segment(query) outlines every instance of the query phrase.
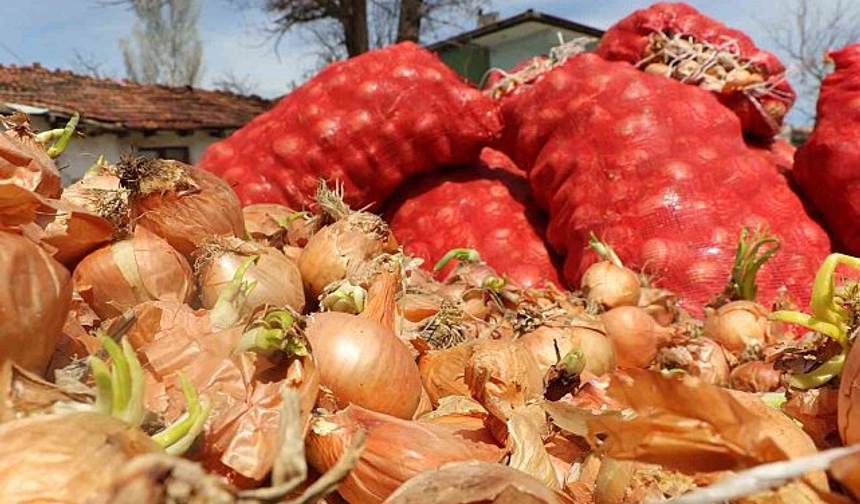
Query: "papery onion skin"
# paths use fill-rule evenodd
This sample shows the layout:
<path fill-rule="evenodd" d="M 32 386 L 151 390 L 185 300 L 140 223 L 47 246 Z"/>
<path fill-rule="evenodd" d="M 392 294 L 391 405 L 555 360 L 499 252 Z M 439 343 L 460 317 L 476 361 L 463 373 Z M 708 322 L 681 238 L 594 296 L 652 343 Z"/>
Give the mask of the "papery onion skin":
<path fill-rule="evenodd" d="M 419 369 L 424 386 L 434 407 L 438 406 L 441 398 L 453 395 L 470 396 L 469 388 L 465 382 L 465 369 L 472 352 L 473 343 L 465 343 L 448 349 L 438 350 L 432 350 L 422 355 L 418 361 Z"/>
<path fill-rule="evenodd" d="M 60 173 L 54 162 L 37 142 L 31 133 L 27 132 L 19 133 L 11 130 L 0 133 L 0 184 L 11 183 L 35 192 L 45 197 L 56 198 L 60 196 L 62 184 Z"/>
<path fill-rule="evenodd" d="M 109 486 L 113 477 L 127 461 L 140 454 L 162 452 L 144 431 L 105 414 L 86 412 L 77 413 L 42 415 L 0 424 L 0 502 L 7 504 L 26 504 L 50 502 L 68 504 L 85 504 Z"/>
<path fill-rule="evenodd" d="M 719 343 L 730 352 L 737 354 L 742 353 L 750 344 L 766 344 L 770 338 L 770 323 L 768 319 L 769 310 L 757 303 L 750 301 L 733 301 L 722 306 L 716 310 L 707 313 L 704 325 L 703 334 Z"/>
<path fill-rule="evenodd" d="M 610 261 L 606 260 L 592 264 L 583 274 L 581 282 L 581 288 L 588 301 L 599 303 L 609 309 L 621 306 L 636 306 L 640 297 L 641 283 L 637 274 L 631 270 L 622 266 L 618 266 Z"/>
<path fill-rule="evenodd" d="M 180 253 L 189 258 L 205 238 L 212 236 L 235 236 L 243 238 L 247 235 L 240 203 L 234 191 L 222 178 L 205 171 L 173 160 L 146 160 L 153 166 L 143 170 L 176 170 L 188 177 L 197 185 L 199 190 L 176 191 L 171 188 L 149 192 L 133 188 L 130 202 L 133 218 L 137 226 L 145 227 L 166 240 Z M 129 187 L 128 181 L 124 180 L 124 186 Z"/>
<path fill-rule="evenodd" d="M 96 249 L 110 242 L 114 236 L 114 228 L 110 222 L 98 215 L 62 201 L 51 201 L 52 212 L 45 212 L 36 222 L 45 229 L 46 235 L 41 241 L 46 244 L 58 250 L 52 257 L 71 269 L 86 255 Z"/>
<path fill-rule="evenodd" d="M 612 341 L 615 349 L 615 354 L 618 365 L 622 367 L 633 367 L 646 368 L 652 364 L 657 355 L 659 349 L 671 335 L 672 331 L 659 325 L 650 315 L 641 308 L 629 306 L 622 306 L 605 312 L 601 316 L 607 335 Z"/>
<path fill-rule="evenodd" d="M 365 448 L 360 460 L 347 478 L 338 488 L 340 495 L 351 504 L 379 504 L 408 479 L 427 470 L 435 469 L 449 462 L 473 460 L 495 462 L 501 459 L 503 452 L 501 448 L 493 444 L 468 440 L 457 434 L 459 427 L 398 419 L 390 416 L 359 408 L 354 405 L 324 420 L 342 427 L 327 434 L 318 434 L 312 430 L 306 441 L 307 458 L 311 466 L 321 473 L 332 467 L 343 451 L 360 429 L 365 430 Z"/>
<path fill-rule="evenodd" d="M 342 405 L 353 403 L 368 409 L 407 419 L 412 418 L 419 404 L 422 387 L 420 374 L 409 349 L 391 330 L 374 320 L 337 312 L 326 312 L 310 315 L 305 334 L 311 343 L 313 354 L 320 370 L 320 384 L 331 390 Z"/>
<path fill-rule="evenodd" d="M 0 361 L 11 360 L 27 370 L 41 375 L 45 372 L 51 357 L 62 337 L 62 332 L 72 301 L 72 281 L 69 272 L 38 246 L 24 237 L 0 231 Z"/>
<path fill-rule="evenodd" d="M 322 228 L 309 239 L 298 262 L 305 288 L 306 296 L 310 299 L 318 299 L 328 284 L 345 279 L 361 265 L 384 253 L 394 253 L 398 250 L 396 241 L 385 223 L 376 216 L 359 212 L 348 216 Z M 369 223 L 367 227 L 360 224 Z"/>
<path fill-rule="evenodd" d="M 681 369 L 692 376 L 697 377 L 707 383 L 722 386 L 729 385 L 730 368 L 725 351 L 720 345 L 709 338 L 700 337 L 662 348 L 659 352 L 657 359 L 662 369 Z"/>
<path fill-rule="evenodd" d="M 542 376 L 559 361 L 553 341 L 557 341 L 559 354 L 562 358 L 574 349 L 582 351 L 585 362 L 584 370 L 597 376 L 613 371 L 616 367 L 615 352 L 612 343 L 601 330 L 601 324 L 597 322 L 579 325 L 575 322 L 568 326 L 562 327 L 542 326 L 531 332 L 520 337 L 517 342 L 527 348 L 538 363 Z"/>
<path fill-rule="evenodd" d="M 273 203 L 259 203 L 246 206 L 242 208 L 246 229 L 251 239 L 278 248 L 285 245 L 303 247 L 315 231 L 314 223 L 301 214 L 284 205 Z"/>
<path fill-rule="evenodd" d="M 543 378 L 537 363 L 528 350 L 512 341 L 486 340 L 476 343 L 466 368 L 465 381 L 469 388 L 472 396 L 477 400 L 498 420 L 507 421 L 513 410 L 540 396 L 544 388 Z"/>
<path fill-rule="evenodd" d="M 295 262 L 274 248 L 262 245 L 247 243 L 248 247 L 243 247 L 242 241 L 237 240 L 236 251 L 227 249 L 216 252 L 209 258 L 197 263 L 197 277 L 200 290 L 200 300 L 203 307 L 209 309 L 214 307 L 223 288 L 232 281 L 236 272 L 248 259 L 251 254 L 259 257 L 256 263 L 250 265 L 244 275 L 242 280 L 258 282 L 251 292 L 243 308 L 243 313 L 250 313 L 262 305 L 287 306 L 300 313 L 304 310 L 305 298 L 300 272 Z"/>
<path fill-rule="evenodd" d="M 192 271 L 186 259 L 168 244 L 165 240 L 143 227 L 137 227 L 132 238 L 97 250 L 85 258 L 74 271 L 75 290 L 86 300 L 99 317 L 104 319 L 114 317 L 142 302 L 159 300 L 189 302 L 195 293 Z"/>
<path fill-rule="evenodd" d="M 473 461 L 446 464 L 438 469 L 422 473 L 409 480 L 387 499 L 384 504 L 509 504 L 517 503 L 540 504 L 574 504 L 573 500 L 544 486 L 541 482 L 522 472 L 504 465 Z"/>
<path fill-rule="evenodd" d="M 760 361 L 749 361 L 736 366 L 732 371 L 730 375 L 731 388 L 748 392 L 758 393 L 771 392 L 777 390 L 781 385 L 781 380 L 782 372 L 775 369 L 772 363 Z"/>
<path fill-rule="evenodd" d="M 841 439 L 847 446 L 860 442 L 860 344 L 854 344 L 849 352 L 840 377 L 838 404 L 838 428 Z"/>

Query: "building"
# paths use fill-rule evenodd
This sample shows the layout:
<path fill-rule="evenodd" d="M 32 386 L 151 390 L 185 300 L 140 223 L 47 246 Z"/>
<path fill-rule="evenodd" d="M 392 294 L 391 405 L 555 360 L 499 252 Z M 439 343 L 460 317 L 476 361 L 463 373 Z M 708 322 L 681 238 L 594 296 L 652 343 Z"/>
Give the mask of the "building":
<path fill-rule="evenodd" d="M 591 48 L 595 45 L 604 32 L 598 29 L 532 10 L 528 10 L 518 15 L 500 21 L 495 14 L 479 16 L 478 28 L 427 46 L 431 50 L 437 53 L 442 61 L 475 84 L 479 84 L 490 69 L 496 68 L 506 70 L 514 68 L 518 63 L 539 55 L 548 55 L 551 49 L 560 44 L 560 39 L 567 42 L 580 38 L 592 39 Z"/>
<path fill-rule="evenodd" d="M 121 155 L 134 151 L 139 155 L 168 158 L 194 163 L 208 145 L 226 136 L 272 106 L 273 102 L 254 96 L 242 96 L 224 92 L 203 90 L 189 87 L 177 88 L 158 85 L 132 83 L 120 80 L 91 78 L 66 71 L 52 71 L 35 64 L 31 66 L 0 66 L 0 112 L 7 114 L 17 110 L 29 114 L 33 128 L 38 131 L 63 126 L 75 111 L 81 115 L 79 129 L 85 137 L 74 139 L 59 161 L 65 184 L 79 179 L 101 154 L 110 161 L 117 161 Z"/>

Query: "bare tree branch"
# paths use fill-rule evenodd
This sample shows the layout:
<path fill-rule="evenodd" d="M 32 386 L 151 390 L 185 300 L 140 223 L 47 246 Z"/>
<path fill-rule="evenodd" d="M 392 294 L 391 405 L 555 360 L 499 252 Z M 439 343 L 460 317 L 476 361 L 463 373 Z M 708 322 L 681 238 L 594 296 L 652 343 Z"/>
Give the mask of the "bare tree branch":
<path fill-rule="evenodd" d="M 97 78 L 103 78 L 107 77 L 107 73 L 103 70 L 104 62 L 97 59 L 97 58 L 93 53 L 83 54 L 76 49 L 73 52 L 73 60 L 71 64 L 72 68 L 75 72 Z"/>
<path fill-rule="evenodd" d="M 241 77 L 237 75 L 231 70 L 225 72 L 217 79 L 213 83 L 214 87 L 219 90 L 236 94 L 247 96 L 257 94 L 259 87 L 259 83 L 253 80 L 250 75 L 245 75 Z"/>
<path fill-rule="evenodd" d="M 825 58 L 828 51 L 860 41 L 860 4 L 851 0 L 793 0 L 784 18 L 776 22 L 764 23 L 763 28 L 777 48 L 788 56 L 795 83 L 801 97 L 796 107 L 808 120 L 815 120 L 815 103 L 821 83 L 831 69 Z"/>

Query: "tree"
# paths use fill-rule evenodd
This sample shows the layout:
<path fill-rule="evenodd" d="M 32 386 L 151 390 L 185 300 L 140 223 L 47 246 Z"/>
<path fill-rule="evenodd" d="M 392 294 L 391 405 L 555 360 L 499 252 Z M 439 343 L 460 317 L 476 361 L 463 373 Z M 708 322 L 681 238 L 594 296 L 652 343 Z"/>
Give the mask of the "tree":
<path fill-rule="evenodd" d="M 73 60 L 71 64 L 74 71 L 80 74 L 90 76 L 96 78 L 103 78 L 107 76 L 107 72 L 103 70 L 104 62 L 99 60 L 94 54 L 90 53 L 84 54 L 75 49 L 73 52 Z"/>
<path fill-rule="evenodd" d="M 793 81 L 799 92 L 800 99 L 795 107 L 809 120 L 814 120 L 818 91 L 823 80 L 830 71 L 831 67 L 825 56 L 829 50 L 840 48 L 849 44 L 860 41 L 860 5 L 854 0 L 793 0 L 784 18 L 777 22 L 764 24 L 764 28 L 778 49 L 789 58 L 791 68 L 795 73 Z"/>
<path fill-rule="evenodd" d="M 197 0 L 116 0 L 114 4 L 128 4 L 138 18 L 130 38 L 123 38 L 120 42 L 128 78 L 133 81 L 144 83 L 157 83 L 172 86 L 185 86 L 196 85 L 202 77 L 202 45 L 197 27 L 200 13 L 200 9 Z"/>
<path fill-rule="evenodd" d="M 256 94 L 259 87 L 258 83 L 252 79 L 251 75 L 246 75 L 242 77 L 238 76 L 232 71 L 226 71 L 220 77 L 213 82 L 214 87 L 219 90 L 236 94 L 248 96 Z"/>
<path fill-rule="evenodd" d="M 490 0 L 261 0 L 264 9 L 274 16 L 271 31 L 276 37 L 276 45 L 285 34 L 297 28 L 307 30 L 318 45 L 321 64 L 358 55 L 371 49 L 402 41 L 419 41 L 445 27 L 464 28 L 462 20 L 467 19 L 471 20 L 479 7 L 488 4 Z"/>

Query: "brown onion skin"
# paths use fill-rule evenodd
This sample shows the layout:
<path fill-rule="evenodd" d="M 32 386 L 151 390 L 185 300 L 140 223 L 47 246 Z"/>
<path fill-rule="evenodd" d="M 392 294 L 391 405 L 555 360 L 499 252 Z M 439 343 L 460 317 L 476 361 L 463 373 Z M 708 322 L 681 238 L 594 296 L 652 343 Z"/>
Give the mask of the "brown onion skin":
<path fill-rule="evenodd" d="M 581 281 L 581 288 L 588 301 L 599 303 L 609 309 L 621 306 L 636 306 L 639 301 L 640 295 L 641 283 L 637 274 L 631 270 L 618 266 L 610 261 L 601 261 L 591 265 L 583 274 Z"/>
<path fill-rule="evenodd" d="M 780 388 L 782 372 L 775 369 L 772 363 L 760 361 L 750 361 L 741 364 L 734 368 L 730 375 L 730 382 L 732 388 L 743 391 L 757 393 L 772 392 Z"/>
<path fill-rule="evenodd" d="M 860 442 L 860 345 L 854 344 L 850 351 L 843 367 L 840 380 L 838 402 L 838 428 L 841 439 L 847 446 Z"/>
<path fill-rule="evenodd" d="M 71 504 L 86 504 L 106 489 L 125 463 L 140 454 L 162 452 L 143 430 L 101 413 L 81 412 L 76 413 L 41 415 L 0 424 L 0 502 L 7 504 L 56 503 Z"/>
<path fill-rule="evenodd" d="M 437 407 L 441 398 L 453 395 L 470 396 L 469 388 L 465 382 L 465 369 L 472 352 L 473 343 L 465 343 L 448 349 L 432 350 L 422 355 L 417 362 L 423 383 L 433 407 Z"/>
<path fill-rule="evenodd" d="M 313 222 L 301 217 L 296 218 L 296 212 L 285 205 L 273 203 L 259 203 L 245 206 L 242 210 L 247 231 L 251 239 L 277 248 L 286 244 L 291 246 L 304 247 L 316 229 Z M 285 226 L 280 225 L 286 220 Z"/>
<path fill-rule="evenodd" d="M 598 322 L 592 327 L 571 325 L 567 327 L 542 326 L 531 332 L 520 337 L 516 342 L 528 349 L 537 362 L 541 373 L 545 375 L 548 370 L 556 364 L 558 360 L 554 344 L 554 339 L 558 344 L 559 355 L 563 357 L 569 352 L 575 349 L 581 350 L 585 358 L 585 370 L 597 376 L 613 371 L 616 367 L 616 359 L 612 341 L 608 339 L 606 335 L 599 330 L 601 324 Z"/>
<path fill-rule="evenodd" d="M 34 137 L 28 133 L 18 133 L 12 130 L 0 132 L 0 183 L 11 183 L 50 198 L 59 198 L 62 186 L 61 175 L 54 162 L 47 154 L 44 148 L 36 142 Z"/>
<path fill-rule="evenodd" d="M 62 333 L 72 301 L 72 283 L 70 274 L 64 267 L 53 259 L 41 248 L 24 237 L 0 231 L 0 322 L 0 362 L 10 360 L 29 371 L 39 374 L 44 374 L 54 352 L 62 338 Z"/>
<path fill-rule="evenodd" d="M 336 281 L 343 280 L 358 267 L 383 253 L 394 253 L 397 249 L 397 242 L 386 226 L 379 237 L 367 232 L 355 223 L 357 213 L 322 228 L 309 239 L 299 259 L 298 263 L 305 288 L 306 297 L 310 299 L 318 299 L 328 285 Z"/>
<path fill-rule="evenodd" d="M 221 178 L 203 170 L 174 161 L 161 161 L 167 163 L 181 165 L 199 187 L 200 191 L 180 194 L 174 191 L 157 192 L 147 195 L 139 195 L 131 198 L 132 215 L 137 226 L 143 226 L 165 239 L 179 252 L 189 258 L 205 238 L 212 236 L 236 236 L 242 238 L 247 236 L 240 202 L 232 188 Z"/>
<path fill-rule="evenodd" d="M 652 364 L 657 355 L 659 349 L 671 335 L 672 331 L 659 325 L 647 312 L 640 308 L 629 306 L 622 306 L 605 312 L 601 316 L 607 335 L 612 341 L 615 348 L 615 354 L 618 366 L 625 367 L 646 368 Z"/>
<path fill-rule="evenodd" d="M 354 405 L 326 419 L 342 428 L 327 435 L 317 434 L 312 430 L 306 441 L 306 452 L 310 465 L 320 473 L 331 468 L 360 429 L 365 429 L 365 448 L 356 466 L 338 488 L 339 493 L 349 504 L 379 504 L 410 478 L 425 471 L 437 468 L 448 462 L 474 460 L 490 462 L 498 462 L 504 454 L 498 445 L 468 439 L 459 434 L 460 426 L 404 420 L 360 408 Z"/>
<path fill-rule="evenodd" d="M 320 371 L 320 384 L 333 392 L 341 407 L 351 403 L 375 411 L 411 420 L 419 404 L 422 387 L 420 373 L 409 349 L 390 329 L 376 321 L 362 317 L 336 312 L 325 312 L 310 315 L 306 329 L 306 335 L 312 345 L 312 351 Z"/>
<path fill-rule="evenodd" d="M 512 504 L 517 503 L 540 504 L 574 504 L 573 500 L 559 492 L 555 492 L 525 473 L 507 466 L 475 461 L 447 463 L 439 468 L 419 474 L 406 482 L 384 501 L 384 504 Z"/>
<path fill-rule="evenodd" d="M 763 305 L 750 301 L 733 301 L 722 306 L 716 310 L 707 312 L 704 324 L 703 334 L 719 343 L 730 352 L 738 354 L 744 351 L 750 343 L 757 342 L 761 344 L 767 343 L 769 339 L 770 324 L 767 317 L 769 312 Z"/>
<path fill-rule="evenodd" d="M 258 262 L 250 266 L 244 276 L 244 280 L 253 280 L 258 283 L 248 297 L 242 312 L 251 313 L 258 307 L 265 305 L 280 306 L 288 306 L 301 314 L 305 305 L 305 297 L 300 272 L 295 262 L 277 250 L 267 246 L 260 245 L 255 248 L 255 253 L 259 258 Z M 209 309 L 213 308 L 224 286 L 231 282 L 236 271 L 249 257 L 240 254 L 226 251 L 206 261 L 199 267 L 197 275 L 200 288 L 200 300 L 203 307 Z"/>
<path fill-rule="evenodd" d="M 167 301 L 188 302 L 193 298 L 195 291 L 192 270 L 186 259 L 169 245 L 167 241 L 143 227 L 137 227 L 132 238 L 107 246 L 88 255 L 76 268 L 73 274 L 75 289 L 101 319 L 119 316 L 126 310 L 143 302 L 160 300 Z M 124 260 L 131 261 L 128 266 L 136 270 L 140 281 L 126 278 L 117 261 L 117 254 L 121 254 Z"/>
<path fill-rule="evenodd" d="M 507 421 L 513 410 L 542 395 L 544 391 L 543 377 L 537 363 L 528 350 L 512 341 L 492 340 L 483 340 L 475 344 L 465 371 L 465 382 L 469 387 L 472 397 L 479 401 L 492 416 L 501 421 Z"/>
<path fill-rule="evenodd" d="M 730 366 L 725 352 L 721 346 L 709 338 L 699 337 L 680 344 L 662 348 L 658 354 L 658 361 L 664 367 L 678 367 L 683 369 L 689 374 L 698 378 L 707 383 L 720 386 L 725 386 L 729 384 L 730 374 Z M 673 355 L 683 356 L 683 358 L 673 357 Z M 690 360 L 685 362 L 685 358 Z"/>

